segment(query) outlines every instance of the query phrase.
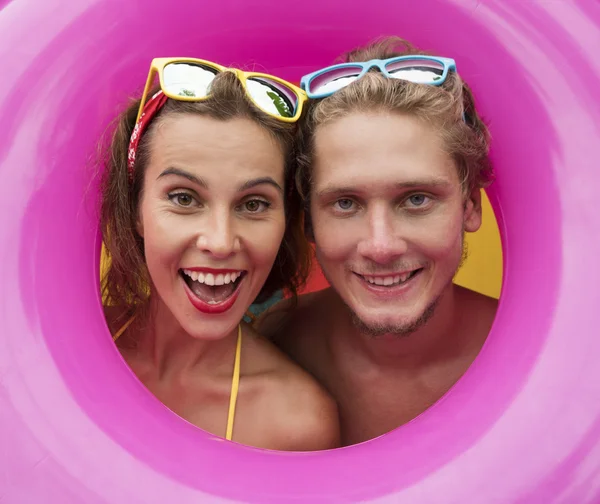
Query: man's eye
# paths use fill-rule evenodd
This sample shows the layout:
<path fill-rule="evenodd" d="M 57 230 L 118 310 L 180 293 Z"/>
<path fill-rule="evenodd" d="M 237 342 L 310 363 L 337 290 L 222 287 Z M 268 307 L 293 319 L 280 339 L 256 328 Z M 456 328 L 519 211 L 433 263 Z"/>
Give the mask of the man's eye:
<path fill-rule="evenodd" d="M 335 204 L 339 209 L 345 211 L 349 210 L 353 208 L 354 202 L 353 200 L 347 198 L 343 198 L 336 201 Z"/>
<path fill-rule="evenodd" d="M 427 196 L 423 194 L 416 194 L 412 195 L 406 200 L 411 206 L 416 207 L 424 206 L 429 200 L 430 198 Z"/>

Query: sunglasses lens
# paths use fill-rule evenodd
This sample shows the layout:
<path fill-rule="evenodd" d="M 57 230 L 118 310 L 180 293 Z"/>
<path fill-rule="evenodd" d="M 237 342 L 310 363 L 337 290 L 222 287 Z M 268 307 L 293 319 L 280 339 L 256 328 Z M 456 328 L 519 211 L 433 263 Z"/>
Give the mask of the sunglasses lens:
<path fill-rule="evenodd" d="M 295 91 L 284 84 L 266 77 L 252 77 L 247 80 L 246 84 L 248 92 L 255 104 L 264 111 L 270 114 L 286 118 L 293 118 L 298 107 L 298 97 Z"/>
<path fill-rule="evenodd" d="M 164 91 L 173 95 L 191 97 L 203 98 L 207 96 L 212 82 L 219 70 L 207 66 L 191 63 L 171 63 L 166 65 L 163 71 Z"/>
<path fill-rule="evenodd" d="M 396 61 L 392 61 L 386 65 L 386 70 L 393 78 L 405 80 L 415 83 L 434 84 L 442 79 L 445 67 L 443 63 L 439 61 L 424 59 L 413 58 Z"/>
<path fill-rule="evenodd" d="M 329 94 L 347 86 L 357 80 L 362 71 L 362 67 L 360 66 L 348 65 L 343 67 L 327 70 L 313 78 L 309 83 L 308 87 L 308 91 L 314 94 L 320 94 L 324 93 Z"/>

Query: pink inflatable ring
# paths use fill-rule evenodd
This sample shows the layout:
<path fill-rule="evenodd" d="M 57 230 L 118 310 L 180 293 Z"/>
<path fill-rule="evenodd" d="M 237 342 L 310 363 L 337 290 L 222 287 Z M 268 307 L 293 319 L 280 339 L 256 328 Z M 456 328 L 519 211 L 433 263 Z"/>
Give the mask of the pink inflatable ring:
<path fill-rule="evenodd" d="M 600 503 L 600 232 L 598 142 L 600 135 L 600 6 L 597 0 L 421 0 L 417 2 L 381 0 L 353 4 L 345 0 L 309 0 L 301 3 L 180 0 L 172 4 L 151 0 L 0 0 L 0 182 L 0 502 L 5 503 L 187 503 L 208 502 L 315 503 L 355 501 L 385 503 Z M 263 451 L 216 439 L 175 416 L 148 392 L 125 365 L 110 338 L 101 309 L 98 284 L 99 245 L 96 189 L 90 181 L 96 142 L 129 95 L 140 92 L 152 56 L 192 55 L 227 64 L 253 64 L 291 80 L 333 61 L 342 52 L 384 34 L 398 34 L 427 49 L 456 59 L 491 127 L 497 179 L 490 194 L 500 224 L 505 256 L 503 291 L 497 319 L 485 347 L 466 375 L 431 409 L 407 425 L 363 445 L 321 453 L 295 454 Z"/>

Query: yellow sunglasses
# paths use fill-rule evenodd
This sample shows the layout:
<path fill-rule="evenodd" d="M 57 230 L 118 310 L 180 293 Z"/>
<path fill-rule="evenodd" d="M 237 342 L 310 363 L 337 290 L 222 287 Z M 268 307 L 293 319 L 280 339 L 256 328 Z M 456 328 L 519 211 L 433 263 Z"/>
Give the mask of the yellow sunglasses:
<path fill-rule="evenodd" d="M 307 100 L 307 95 L 302 89 L 284 80 L 269 74 L 254 72 L 248 72 L 233 68 L 228 68 L 209 61 L 191 58 L 154 58 L 152 62 L 139 109 L 136 122 L 139 120 L 157 73 L 161 89 L 167 97 L 180 101 L 202 101 L 208 99 L 210 95 L 210 87 L 217 74 L 224 72 L 233 72 L 244 87 L 247 96 L 256 107 L 267 114 L 281 121 L 290 123 L 295 122 L 300 118 L 304 104 Z"/>

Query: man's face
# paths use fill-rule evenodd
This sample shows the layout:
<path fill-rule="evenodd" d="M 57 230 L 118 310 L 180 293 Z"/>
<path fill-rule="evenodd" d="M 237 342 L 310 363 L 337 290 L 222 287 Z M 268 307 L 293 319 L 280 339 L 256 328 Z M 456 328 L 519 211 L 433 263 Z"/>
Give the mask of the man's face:
<path fill-rule="evenodd" d="M 442 141 L 433 127 L 412 116 L 382 112 L 360 113 L 356 112 L 319 127 L 316 132 L 310 207 L 317 257 L 327 279 L 353 313 L 356 320 L 365 332 L 375 335 L 391 333 L 404 334 L 412 332 L 431 316 L 437 301 L 450 284 L 461 262 L 464 231 L 475 232 L 481 224 L 480 190 L 465 197 L 454 162 L 444 149 Z"/>

